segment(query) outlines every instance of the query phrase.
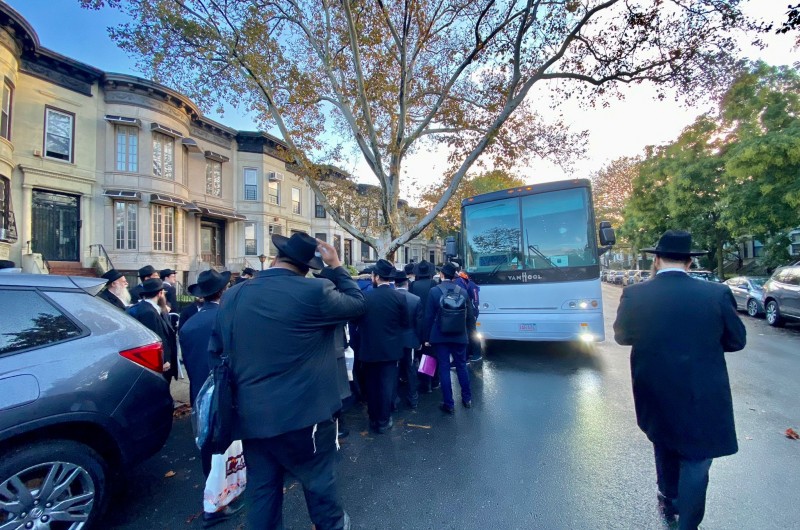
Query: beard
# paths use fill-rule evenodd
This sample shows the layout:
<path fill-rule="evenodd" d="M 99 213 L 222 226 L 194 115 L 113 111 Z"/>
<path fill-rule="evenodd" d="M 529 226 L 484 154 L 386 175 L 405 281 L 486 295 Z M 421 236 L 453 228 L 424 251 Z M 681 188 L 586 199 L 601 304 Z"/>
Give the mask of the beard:
<path fill-rule="evenodd" d="M 131 296 L 129 292 L 125 287 L 120 286 L 116 286 L 109 290 L 113 294 L 119 298 L 126 306 L 130 305 L 131 301 Z"/>

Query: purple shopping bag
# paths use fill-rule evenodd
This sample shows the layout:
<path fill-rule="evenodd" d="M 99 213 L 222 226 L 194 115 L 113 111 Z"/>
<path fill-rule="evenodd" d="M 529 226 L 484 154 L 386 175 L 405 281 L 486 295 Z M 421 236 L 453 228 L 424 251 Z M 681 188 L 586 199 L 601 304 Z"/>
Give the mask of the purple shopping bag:
<path fill-rule="evenodd" d="M 437 364 L 436 358 L 435 358 L 424 353 L 421 357 L 418 372 L 423 373 L 429 376 L 433 377 L 436 370 Z"/>

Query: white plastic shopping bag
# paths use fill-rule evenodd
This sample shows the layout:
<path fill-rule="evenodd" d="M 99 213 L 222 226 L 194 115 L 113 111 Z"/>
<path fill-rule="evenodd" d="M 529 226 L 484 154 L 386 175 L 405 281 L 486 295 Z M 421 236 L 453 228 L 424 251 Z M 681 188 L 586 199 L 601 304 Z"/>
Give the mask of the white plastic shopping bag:
<path fill-rule="evenodd" d="M 211 469 L 205 485 L 203 504 L 204 512 L 213 513 L 223 509 L 245 491 L 246 483 L 246 467 L 243 454 L 243 448 L 241 440 L 235 440 L 228 448 L 224 454 L 216 454 L 212 456 Z"/>

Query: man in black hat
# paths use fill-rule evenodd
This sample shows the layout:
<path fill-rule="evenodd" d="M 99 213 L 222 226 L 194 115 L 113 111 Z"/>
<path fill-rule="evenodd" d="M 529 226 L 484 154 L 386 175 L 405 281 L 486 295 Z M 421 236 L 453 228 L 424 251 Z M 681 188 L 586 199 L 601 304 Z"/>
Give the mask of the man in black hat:
<path fill-rule="evenodd" d="M 234 284 L 238 284 L 253 278 L 255 275 L 255 270 L 249 267 L 245 267 L 235 281 Z"/>
<path fill-rule="evenodd" d="M 450 414 L 454 414 L 454 401 L 449 368 L 451 357 L 455 367 L 461 391 L 462 404 L 466 408 L 472 408 L 472 399 L 470 382 L 466 361 L 468 340 L 467 321 L 472 313 L 472 305 L 469 301 L 468 293 L 454 282 L 457 271 L 456 265 L 452 263 L 447 263 L 442 266 L 440 273 L 443 282 L 431 291 L 428 298 L 425 316 L 425 330 L 428 338 L 426 342 L 433 346 L 436 356 L 443 399 L 440 407 L 443 411 Z M 447 295 L 461 297 L 463 326 L 459 324 L 458 329 L 450 330 L 444 330 L 442 324 L 442 312 L 440 300 Z"/>
<path fill-rule="evenodd" d="M 654 445 L 658 490 L 657 496 L 662 515 L 669 524 L 677 518 L 681 529 L 696 529 L 703 519 L 709 471 L 713 458 L 734 454 L 738 450 L 734 421 L 731 392 L 724 353 L 743 349 L 746 342 L 746 330 L 738 315 L 734 298 L 726 285 L 692 279 L 687 273 L 692 257 L 706 253 L 691 250 L 691 235 L 684 231 L 667 230 L 660 239 L 656 247 L 644 250 L 655 255 L 654 264 L 657 273 L 651 280 L 627 287 L 623 290 L 614 327 L 616 341 L 622 345 L 632 345 L 631 360 L 634 399 L 638 425 Z"/>
<path fill-rule="evenodd" d="M 177 281 L 176 278 L 177 271 L 167 268 L 169 269 L 164 269 L 159 272 L 159 276 L 163 283 L 165 292 L 165 299 L 170 312 L 178 312 L 178 307 L 177 294 L 175 285 Z"/>
<path fill-rule="evenodd" d="M 404 266 L 404 272 L 408 280 L 409 284 L 413 283 L 415 279 L 416 264 L 412 261 Z"/>
<path fill-rule="evenodd" d="M 159 272 L 151 265 L 146 265 L 138 270 L 137 274 L 141 282 L 141 283 L 129 289 L 132 304 L 136 304 L 140 299 L 140 295 L 143 283 L 148 279 L 153 279 L 160 278 Z"/>
<path fill-rule="evenodd" d="M 409 292 L 419 297 L 423 313 L 423 318 L 429 295 L 432 288 L 436 286 L 432 278 L 434 272 L 434 268 L 432 264 L 425 260 L 421 260 L 415 267 L 415 281 L 409 285 Z M 440 386 L 438 378 L 438 365 L 433 377 L 423 373 L 417 373 L 419 384 L 419 391 L 426 394 L 431 392 Z M 435 358 L 435 353 L 430 345 L 422 345 L 415 353 L 415 357 L 418 361 L 423 353 Z"/>
<path fill-rule="evenodd" d="M 204 303 L 196 314 L 180 328 L 179 339 L 183 359 L 190 385 L 190 402 L 193 408 L 199 390 L 207 379 L 212 368 L 212 360 L 209 351 L 209 341 L 216 319 L 220 299 L 230 280 L 231 273 L 227 271 L 221 273 L 211 269 L 200 273 L 197 282 L 189 286 L 188 290 L 193 296 L 204 299 Z M 229 518 L 241 508 L 242 504 L 236 504 L 214 513 L 203 512 L 203 524 L 207 526 Z M 207 479 L 211 469 L 212 454 L 210 450 L 201 450 L 201 463 L 204 475 Z"/>
<path fill-rule="evenodd" d="M 249 500 L 248 529 L 281 529 L 284 476 L 289 472 L 302 483 L 310 516 L 317 529 L 332 530 L 349 528 L 349 518 L 343 509 L 338 495 L 335 474 L 337 427 L 334 417 L 342 407 L 337 378 L 337 327 L 360 316 L 365 310 L 364 296 L 341 263 L 334 247 L 300 232 L 288 238 L 278 235 L 271 236 L 278 253 L 269 270 L 261 271 L 255 278 L 234 286 L 223 296 L 208 349 L 216 360 L 224 351 L 228 356 L 237 406 L 234 424 L 234 437 L 242 440 L 248 469 L 248 486 L 245 494 Z M 306 278 L 309 269 L 322 269 L 321 278 Z"/>
<path fill-rule="evenodd" d="M 177 344 L 175 332 L 168 318 L 161 310 L 158 299 L 164 299 L 164 290 L 162 281 L 158 278 L 151 278 L 145 280 L 141 287 L 141 300 L 127 309 L 127 313 L 155 333 L 161 338 L 165 362 L 163 368 L 163 375 L 167 381 L 177 377 Z"/>
<path fill-rule="evenodd" d="M 126 307 L 131 304 L 130 294 L 128 290 L 128 283 L 124 275 L 115 269 L 111 269 L 102 275 L 101 277 L 107 280 L 106 288 L 97 296 L 104 299 L 119 309 L 125 311 Z"/>
<path fill-rule="evenodd" d="M 364 371 L 364 379 L 370 427 L 378 433 L 383 433 L 389 430 L 393 425 L 391 414 L 398 374 L 398 361 L 403 357 L 403 343 L 405 331 L 409 326 L 405 296 L 394 289 L 393 281 L 396 270 L 393 264 L 387 260 L 379 259 L 374 266 L 373 279 L 374 288 L 366 294 L 366 312 L 357 322 L 360 339 L 359 352 Z"/>

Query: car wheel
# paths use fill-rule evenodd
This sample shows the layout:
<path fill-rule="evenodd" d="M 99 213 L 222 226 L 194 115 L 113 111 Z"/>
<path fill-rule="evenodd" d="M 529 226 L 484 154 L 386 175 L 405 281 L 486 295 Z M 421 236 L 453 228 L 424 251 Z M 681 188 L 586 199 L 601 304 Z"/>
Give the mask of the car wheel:
<path fill-rule="evenodd" d="M 758 304 L 756 300 L 751 298 L 747 301 L 746 310 L 748 315 L 752 317 L 756 317 L 759 313 Z"/>
<path fill-rule="evenodd" d="M 777 302 L 771 299 L 767 304 L 765 309 L 766 311 L 766 320 L 770 326 L 779 327 L 783 327 L 784 321 L 780 313 L 779 307 Z"/>
<path fill-rule="evenodd" d="M 88 446 L 69 440 L 55 440 L 18 447 L 2 457 L 0 468 L 0 528 L 40 528 L 72 530 L 88 530 L 102 514 L 106 497 L 108 468 L 100 455 Z"/>

